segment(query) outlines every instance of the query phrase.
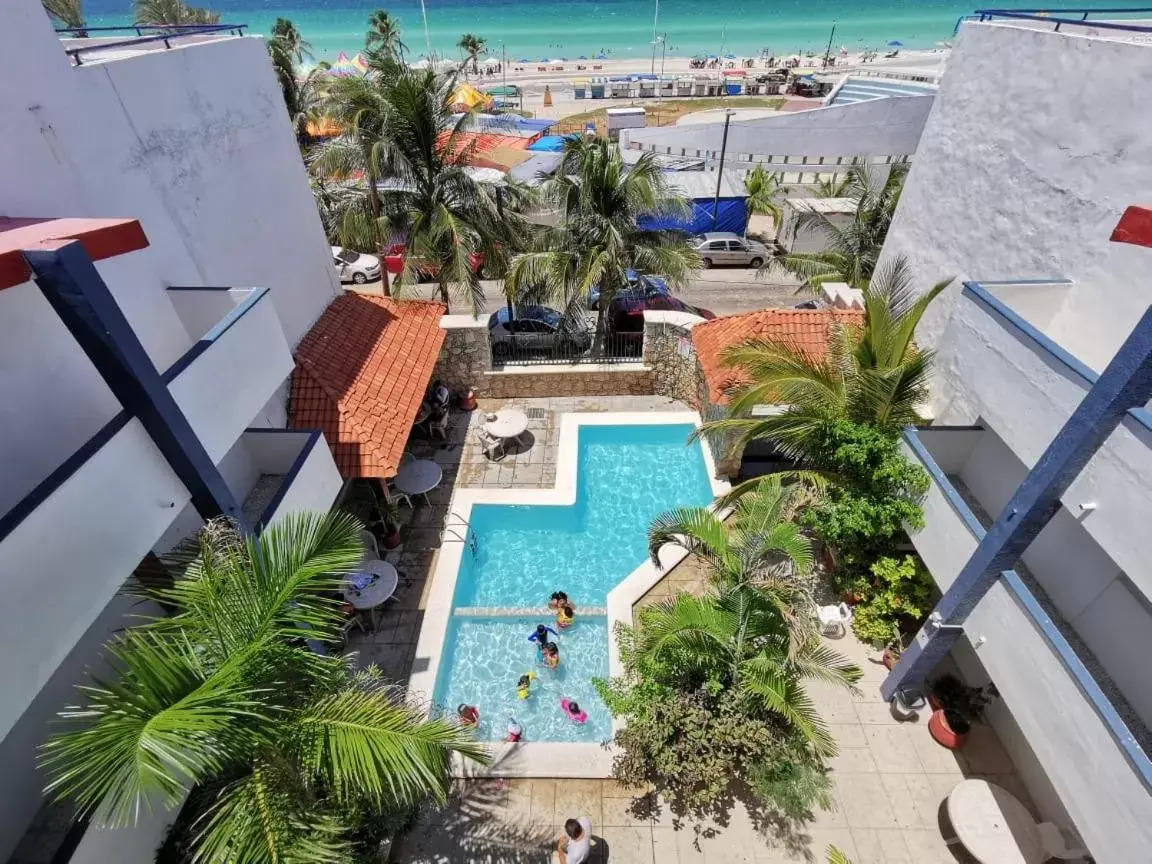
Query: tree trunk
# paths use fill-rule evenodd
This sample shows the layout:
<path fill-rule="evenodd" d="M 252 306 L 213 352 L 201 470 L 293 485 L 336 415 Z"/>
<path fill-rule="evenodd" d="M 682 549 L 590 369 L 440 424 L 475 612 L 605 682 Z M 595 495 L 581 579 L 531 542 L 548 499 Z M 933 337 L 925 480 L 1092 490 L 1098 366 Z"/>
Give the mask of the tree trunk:
<path fill-rule="evenodd" d="M 367 194 L 373 219 L 374 229 L 376 233 L 378 254 L 381 271 L 381 285 L 384 296 L 388 297 L 392 296 L 389 276 L 385 260 L 387 249 L 379 222 L 381 209 L 381 204 L 375 184 L 368 176 L 366 171 L 365 181 Z"/>
<path fill-rule="evenodd" d="M 440 276 L 438 277 L 439 287 L 442 302 L 446 305 L 446 309 L 451 312 L 450 297 L 448 286 L 443 277 L 443 267 L 440 268 Z"/>

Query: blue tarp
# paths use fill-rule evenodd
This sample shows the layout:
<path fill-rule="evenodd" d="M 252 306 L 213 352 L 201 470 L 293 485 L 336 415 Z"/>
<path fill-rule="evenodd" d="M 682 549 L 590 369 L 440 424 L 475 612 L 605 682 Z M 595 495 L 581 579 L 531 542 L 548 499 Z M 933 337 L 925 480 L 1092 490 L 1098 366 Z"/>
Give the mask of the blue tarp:
<path fill-rule="evenodd" d="M 568 136 L 544 136 L 539 139 L 530 145 L 527 149 L 533 152 L 559 152 L 563 151 Z"/>
<path fill-rule="evenodd" d="M 696 199 L 692 201 L 692 216 L 686 219 L 641 217 L 639 221 L 640 227 L 647 230 L 658 230 L 663 229 L 678 230 L 694 235 L 709 231 L 724 231 L 742 234 L 746 231 L 747 219 L 745 198 L 720 198 L 715 221 L 713 217 L 713 199 Z"/>
<path fill-rule="evenodd" d="M 556 124 L 559 121 L 543 118 L 517 118 L 519 128 L 526 129 L 533 129 L 543 131 Z"/>

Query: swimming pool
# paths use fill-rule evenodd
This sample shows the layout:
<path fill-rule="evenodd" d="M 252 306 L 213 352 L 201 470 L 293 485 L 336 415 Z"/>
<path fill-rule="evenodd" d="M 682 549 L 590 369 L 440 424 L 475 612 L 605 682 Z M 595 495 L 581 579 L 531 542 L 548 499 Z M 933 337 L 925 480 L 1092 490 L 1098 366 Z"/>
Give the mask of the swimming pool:
<path fill-rule="evenodd" d="M 647 559 L 647 530 L 654 516 L 678 506 L 705 506 L 713 500 L 713 486 L 700 444 L 687 445 L 694 424 L 665 422 L 640 425 L 578 425 L 574 501 L 571 505 L 473 503 L 468 520 L 476 544 L 462 552 L 436 678 L 433 701 L 450 710 L 463 702 L 481 710 L 480 737 L 485 740 L 503 740 L 509 715 L 515 715 L 525 729 L 525 741 L 599 742 L 611 737 L 611 718 L 592 688 L 591 679 L 608 676 L 608 626 L 604 611 L 608 593 Z M 552 671 L 537 665 L 535 647 L 526 639 L 537 623 L 555 624 L 543 610 L 552 591 L 565 590 L 578 609 L 575 624 L 555 638 L 561 653 L 561 668 Z M 560 711 L 559 699 L 576 699 L 589 716 L 585 725 L 572 724 Z M 539 675 L 528 700 L 520 701 L 516 693 L 516 680 L 532 668 Z"/>

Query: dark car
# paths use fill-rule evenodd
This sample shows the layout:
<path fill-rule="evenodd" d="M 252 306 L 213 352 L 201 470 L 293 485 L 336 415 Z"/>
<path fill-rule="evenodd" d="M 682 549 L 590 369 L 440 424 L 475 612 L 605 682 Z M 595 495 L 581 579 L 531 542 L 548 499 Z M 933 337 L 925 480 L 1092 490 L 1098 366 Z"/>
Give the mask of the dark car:
<path fill-rule="evenodd" d="M 649 275 L 638 276 L 635 271 L 628 269 L 625 274 L 629 284 L 627 288 L 617 293 L 617 297 L 651 296 L 656 294 L 671 295 L 671 290 L 667 283 L 661 276 Z M 597 284 L 590 289 L 588 297 L 588 308 L 594 310 L 598 309 L 600 297 L 600 288 Z"/>
<path fill-rule="evenodd" d="M 646 296 L 622 295 L 613 298 L 608 314 L 609 352 L 621 356 L 641 356 L 643 347 L 644 311 L 669 311 L 686 313 L 710 320 L 717 316 L 709 310 L 696 307 L 668 294 L 650 294 Z"/>
<path fill-rule="evenodd" d="M 514 317 L 506 305 L 493 313 L 489 320 L 490 339 L 493 355 L 497 357 L 554 355 L 575 356 L 588 350 L 592 343 L 592 333 L 583 322 L 573 324 L 566 322 L 558 311 L 544 306 L 517 306 Z"/>

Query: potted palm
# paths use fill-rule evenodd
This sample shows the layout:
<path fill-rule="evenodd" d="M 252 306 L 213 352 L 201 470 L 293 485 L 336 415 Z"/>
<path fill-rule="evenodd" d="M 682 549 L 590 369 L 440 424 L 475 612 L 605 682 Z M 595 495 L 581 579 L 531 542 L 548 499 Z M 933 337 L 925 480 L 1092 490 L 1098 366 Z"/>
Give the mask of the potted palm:
<path fill-rule="evenodd" d="M 959 749 L 966 743 L 971 724 L 982 719 L 984 710 L 994 695 L 990 688 L 973 687 L 966 685 L 955 675 L 945 674 L 934 680 L 929 702 L 935 707 L 928 725 L 929 731 L 935 741 L 948 749 Z"/>
<path fill-rule="evenodd" d="M 395 549 L 401 544 L 400 530 L 401 524 L 399 509 L 395 502 L 383 497 L 377 503 L 380 519 L 378 531 L 383 546 L 388 549 Z"/>

